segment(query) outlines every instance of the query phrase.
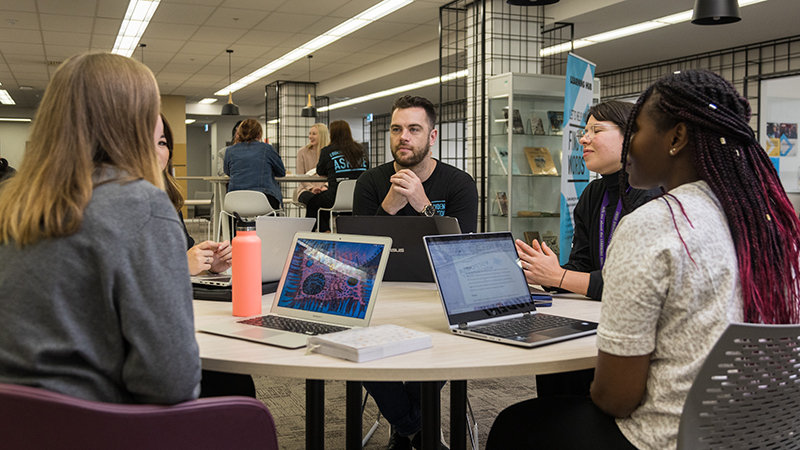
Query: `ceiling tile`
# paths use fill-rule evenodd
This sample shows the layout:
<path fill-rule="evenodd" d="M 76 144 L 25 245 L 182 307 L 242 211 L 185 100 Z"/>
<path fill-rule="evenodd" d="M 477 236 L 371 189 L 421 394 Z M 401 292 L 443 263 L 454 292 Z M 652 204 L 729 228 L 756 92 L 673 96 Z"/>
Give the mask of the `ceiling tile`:
<path fill-rule="evenodd" d="M 162 1 L 152 18 L 150 26 L 154 23 L 179 24 L 188 24 L 201 25 L 207 22 L 208 18 L 213 14 L 216 8 L 210 6 L 190 5 L 171 3 L 166 3 Z"/>
<path fill-rule="evenodd" d="M 58 14 L 91 17 L 95 15 L 97 7 L 97 0 L 71 0 L 67 1 L 59 0 L 37 0 L 36 4 L 39 12 L 43 14 Z"/>
<path fill-rule="evenodd" d="M 273 12 L 256 27 L 256 29 L 292 32 L 303 30 L 318 20 L 317 16 L 302 14 L 291 14 L 287 13 Z"/>
<path fill-rule="evenodd" d="M 20 29 L 37 30 L 39 27 L 39 22 L 36 12 L 29 12 L 8 11 L 3 8 L 0 12 L 0 28 L 11 28 Z M 14 2 L 17 3 L 26 3 L 24 2 Z"/>
<path fill-rule="evenodd" d="M 191 42 L 234 42 L 244 35 L 248 30 L 233 28 L 235 29 L 209 26 L 201 26 L 191 37 Z"/>
<path fill-rule="evenodd" d="M 5 43 L 9 42 L 14 43 L 42 43 L 41 34 L 40 30 L 25 30 L 5 28 L 0 28 L 0 43 Z M 0 45 L 0 50 L 3 48 Z"/>

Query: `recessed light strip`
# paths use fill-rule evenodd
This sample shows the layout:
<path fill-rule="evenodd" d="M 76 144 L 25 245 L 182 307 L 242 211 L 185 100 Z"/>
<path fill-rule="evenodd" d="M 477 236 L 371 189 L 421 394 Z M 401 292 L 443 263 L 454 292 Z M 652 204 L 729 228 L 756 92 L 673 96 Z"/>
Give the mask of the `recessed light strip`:
<path fill-rule="evenodd" d="M 241 89 L 292 63 L 301 59 L 319 49 L 324 47 L 393 12 L 413 2 L 415 0 L 385 0 L 370 8 L 284 55 L 218 91 L 213 95 L 223 96 Z"/>
<path fill-rule="evenodd" d="M 0 89 L 0 102 L 4 105 L 14 105 L 16 104 L 12 97 L 10 95 L 7 90 L 4 89 Z"/>
<path fill-rule="evenodd" d="M 323 112 L 341 108 L 392 95 L 440 83 L 439 76 L 405 85 L 355 98 L 347 100 L 324 107 L 319 108 L 318 111 Z M 441 81 L 450 81 L 454 79 L 466 77 L 469 72 L 466 70 L 455 72 L 443 76 Z"/>
<path fill-rule="evenodd" d="M 27 118 L 0 118 L 0 122 L 31 122 L 32 120 L 33 119 Z"/>
<path fill-rule="evenodd" d="M 624 37 L 633 35 L 663 27 L 689 21 L 693 15 L 693 10 L 688 10 L 683 12 L 655 19 L 583 38 L 577 39 L 575 41 L 544 48 L 540 50 L 540 56 L 543 57 L 565 52 L 593 45 L 602 42 L 606 42 Z M 766 1 L 767 0 L 739 0 L 739 8 L 743 7 Z"/>
<path fill-rule="evenodd" d="M 123 56 L 130 57 L 138 46 L 140 40 L 159 4 L 161 0 L 130 0 L 130 2 L 116 39 L 114 46 L 111 52 Z"/>

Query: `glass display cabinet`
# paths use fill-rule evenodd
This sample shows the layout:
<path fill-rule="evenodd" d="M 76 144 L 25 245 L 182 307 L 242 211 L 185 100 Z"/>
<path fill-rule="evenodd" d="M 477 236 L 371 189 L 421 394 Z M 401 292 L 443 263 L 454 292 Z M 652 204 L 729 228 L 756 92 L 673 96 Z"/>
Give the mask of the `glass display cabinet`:
<path fill-rule="evenodd" d="M 561 158 L 562 154 L 562 130 L 565 80 L 563 76 L 508 73 L 490 77 L 487 84 L 487 91 L 489 98 L 489 117 L 487 207 L 489 231 L 511 231 L 514 237 L 530 243 L 531 239 L 543 240 L 549 244 L 555 244 L 553 250 L 557 253 L 559 227 Z"/>

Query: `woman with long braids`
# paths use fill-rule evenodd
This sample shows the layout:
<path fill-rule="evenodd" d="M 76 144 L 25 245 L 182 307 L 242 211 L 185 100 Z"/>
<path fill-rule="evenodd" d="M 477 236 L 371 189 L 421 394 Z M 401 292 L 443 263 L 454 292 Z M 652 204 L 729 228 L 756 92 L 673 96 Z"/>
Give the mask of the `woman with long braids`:
<path fill-rule="evenodd" d="M 486 449 L 553 448 L 675 449 L 682 406 L 699 369 L 715 343 L 730 322 L 781 324 L 799 323 L 800 300 L 800 224 L 771 163 L 749 125 L 751 106 L 726 80 L 707 70 L 691 70 L 663 77 L 641 95 L 632 112 L 622 153 L 623 175 L 628 172 L 630 185 L 642 189 L 660 186 L 665 193 L 622 219 L 612 240 L 603 274 L 605 283 L 597 340 L 598 352 L 597 365 L 590 398 L 567 397 L 526 401 L 507 408 L 495 420 Z M 577 423 L 583 432 L 573 432 Z"/>

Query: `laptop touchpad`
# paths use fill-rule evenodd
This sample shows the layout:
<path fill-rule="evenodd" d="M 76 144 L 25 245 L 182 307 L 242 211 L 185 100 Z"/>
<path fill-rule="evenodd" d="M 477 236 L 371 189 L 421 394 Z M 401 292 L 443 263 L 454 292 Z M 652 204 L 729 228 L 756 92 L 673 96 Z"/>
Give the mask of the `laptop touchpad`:
<path fill-rule="evenodd" d="M 252 329 L 243 330 L 232 333 L 238 336 L 245 338 L 254 339 L 263 339 L 282 334 L 282 332 L 267 329 L 251 328 Z"/>

